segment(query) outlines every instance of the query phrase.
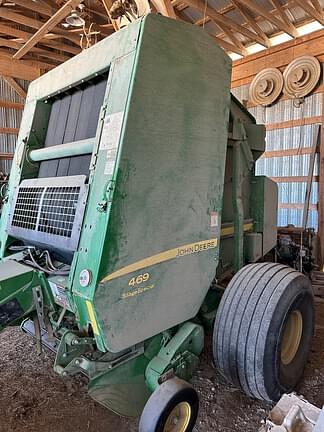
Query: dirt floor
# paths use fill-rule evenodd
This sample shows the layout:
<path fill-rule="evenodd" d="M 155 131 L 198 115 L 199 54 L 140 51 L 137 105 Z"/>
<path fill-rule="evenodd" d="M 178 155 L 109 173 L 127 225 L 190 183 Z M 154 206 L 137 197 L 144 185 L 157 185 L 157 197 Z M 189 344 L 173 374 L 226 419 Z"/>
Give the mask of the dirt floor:
<path fill-rule="evenodd" d="M 136 432 L 138 421 L 122 419 L 97 404 L 87 396 L 86 380 L 82 378 L 63 379 L 53 373 L 54 355 L 47 351 L 37 357 L 34 341 L 15 327 L 4 331 L 0 336 L 0 432 L 102 432 Z M 250 399 L 234 388 L 229 386 L 213 368 L 210 350 L 205 351 L 201 364 L 192 381 L 200 395 L 201 403 L 200 413 L 195 432 L 221 432 L 233 431 L 256 432 L 271 405 Z M 324 402 L 324 302 L 317 305 L 317 320 L 316 333 L 310 359 L 299 393 L 320 407 Z"/>

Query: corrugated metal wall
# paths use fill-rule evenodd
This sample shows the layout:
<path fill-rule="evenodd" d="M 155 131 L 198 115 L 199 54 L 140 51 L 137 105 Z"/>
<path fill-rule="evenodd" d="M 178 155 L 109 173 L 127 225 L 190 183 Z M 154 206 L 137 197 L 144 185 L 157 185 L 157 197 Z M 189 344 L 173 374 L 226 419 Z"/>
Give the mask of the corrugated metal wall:
<path fill-rule="evenodd" d="M 256 175 L 266 175 L 270 177 L 296 177 L 308 175 L 310 154 L 299 154 L 299 149 L 310 148 L 313 144 L 313 139 L 315 132 L 315 124 L 302 124 L 307 122 L 307 118 L 322 116 L 322 93 L 313 93 L 305 98 L 304 103 L 297 107 L 292 100 L 281 100 L 267 108 L 259 106 L 248 109 L 256 119 L 258 124 L 272 125 L 266 133 L 266 151 L 276 151 L 292 149 L 296 149 L 296 155 L 276 157 L 267 157 L 258 160 L 256 166 Z M 294 181 L 284 182 L 279 179 L 278 184 L 279 201 L 278 216 L 278 226 L 285 226 L 290 223 L 300 227 L 302 223 L 303 204 L 305 200 L 306 182 L 302 181 Z M 308 226 L 318 229 L 318 213 L 317 209 L 318 199 L 318 183 L 313 181 L 308 222 Z M 232 89 L 233 94 L 244 104 L 249 98 L 249 85 L 242 86 Z M 291 121 L 292 120 L 300 120 L 301 125 L 293 127 L 285 127 L 281 125 L 276 129 L 275 124 Z M 319 164 L 318 155 L 316 156 L 314 176 L 318 175 Z"/>
<path fill-rule="evenodd" d="M 17 128 L 21 127 L 20 126 L 23 111 L 21 110 L 0 107 L 0 127 Z M 5 101 L 21 103 L 24 104 L 24 99 L 15 92 L 15 91 L 4 79 L 0 78 L 0 99 Z M 17 137 L 18 136 L 10 134 L 6 134 L 0 133 L 0 153 L 14 153 Z M 10 173 L 12 161 L 4 159 L 0 159 L 0 171 L 4 173 Z M 28 81 L 17 80 L 17 82 L 25 91 L 28 87 Z"/>

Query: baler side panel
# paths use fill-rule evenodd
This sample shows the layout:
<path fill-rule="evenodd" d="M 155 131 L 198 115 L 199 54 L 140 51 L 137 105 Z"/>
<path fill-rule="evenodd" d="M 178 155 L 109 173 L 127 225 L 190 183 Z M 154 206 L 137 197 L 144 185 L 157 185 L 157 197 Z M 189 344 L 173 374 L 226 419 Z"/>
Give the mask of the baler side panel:
<path fill-rule="evenodd" d="M 121 156 L 108 230 L 101 262 L 100 274 L 102 279 L 95 293 L 94 306 L 106 347 L 113 352 L 120 351 L 193 317 L 198 311 L 214 277 L 218 259 L 218 249 L 230 98 L 229 88 L 230 78 L 230 60 L 211 39 L 196 28 L 152 15 L 144 20 L 137 66 L 122 145 Z"/>

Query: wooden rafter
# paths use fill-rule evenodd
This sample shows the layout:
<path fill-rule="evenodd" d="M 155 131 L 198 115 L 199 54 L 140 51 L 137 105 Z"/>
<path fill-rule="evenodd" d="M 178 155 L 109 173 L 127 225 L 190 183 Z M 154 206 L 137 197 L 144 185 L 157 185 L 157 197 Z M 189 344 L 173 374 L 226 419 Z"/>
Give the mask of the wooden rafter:
<path fill-rule="evenodd" d="M 31 56 L 27 56 L 27 57 L 23 59 L 22 63 L 26 66 L 30 66 L 34 67 L 42 72 L 50 70 L 56 67 L 57 65 L 58 64 L 47 63 L 49 62 L 42 61 Z M 19 63 L 19 61 L 15 59 L 13 59 L 12 54 L 12 53 L 5 49 L 0 48 L 0 53 L 1 61 L 0 59 L 1 63 L 3 60 L 2 58 L 5 58 L 14 60 Z M 23 77 L 20 78 L 24 79 Z"/>
<path fill-rule="evenodd" d="M 8 76 L 13 78 L 24 79 L 30 81 L 32 81 L 40 76 L 40 69 L 35 66 L 25 62 L 10 58 L 10 57 L 6 56 L 1 51 L 0 58 L 0 75 Z"/>
<path fill-rule="evenodd" d="M 246 21 L 256 33 L 257 34 L 261 37 L 263 41 L 262 45 L 268 48 L 271 46 L 271 42 L 269 38 L 267 36 L 262 30 L 251 15 L 249 13 L 237 0 L 232 0 L 232 3 L 236 6 L 240 13 Z"/>
<path fill-rule="evenodd" d="M 63 5 L 35 34 L 23 45 L 13 57 L 13 58 L 20 59 L 34 47 L 41 39 L 61 22 L 71 11 L 75 7 L 80 3 L 80 0 L 68 0 L 68 2 Z"/>
<path fill-rule="evenodd" d="M 174 8 L 175 14 L 176 14 L 178 19 L 185 22 L 192 24 L 194 24 L 186 14 L 180 10 L 179 10 L 176 8 Z"/>
<path fill-rule="evenodd" d="M 240 48 L 239 47 L 220 38 L 214 35 L 211 35 L 215 40 L 219 46 L 220 46 L 227 51 L 231 52 L 244 56 L 245 52 Z"/>
<path fill-rule="evenodd" d="M 170 0 L 152 0 L 152 2 L 154 5 L 157 11 L 163 15 L 174 19 L 177 19 L 177 16 Z"/>
<path fill-rule="evenodd" d="M 253 41 L 256 40 L 261 43 L 264 41 L 257 35 L 239 24 L 233 20 L 221 14 L 207 4 L 206 4 L 204 0 L 184 0 L 187 5 L 192 7 L 207 15 L 207 16 L 217 24 L 219 23 L 226 26 L 235 31 L 244 35 Z"/>
<path fill-rule="evenodd" d="M 1 6 L 0 9 L 0 18 L 3 18 L 13 22 L 16 24 L 20 24 L 38 30 L 45 24 L 40 21 L 20 14 Z M 62 29 L 56 28 L 54 32 L 58 34 L 49 34 L 45 35 L 45 38 L 53 39 L 62 38 L 62 37 L 73 42 L 74 43 L 79 46 L 80 42 L 80 38 L 76 35 L 68 33 L 67 31 Z"/>
<path fill-rule="evenodd" d="M 248 8 L 255 13 L 260 15 L 262 16 L 274 25 L 280 30 L 287 33 L 288 34 L 293 37 L 295 37 L 294 32 L 291 31 L 290 27 L 286 25 L 286 23 L 280 20 L 267 11 L 265 8 L 256 1 L 252 0 L 236 0 L 244 6 Z"/>
<path fill-rule="evenodd" d="M 49 16 L 53 15 L 55 13 L 55 9 L 51 6 L 44 2 L 40 3 L 39 1 L 35 2 L 31 0 L 18 0 L 14 2 L 16 4 L 34 12 L 36 12 L 42 15 Z"/>
<path fill-rule="evenodd" d="M 238 47 L 210 33 L 210 34 L 218 45 L 227 51 L 236 53 L 243 56 L 243 51 Z M 191 24 L 194 24 L 190 19 L 189 17 L 185 15 L 182 11 L 177 9 L 178 8 L 174 8 L 176 14 L 178 18 L 179 19 L 185 22 L 187 22 Z"/>
<path fill-rule="evenodd" d="M 321 12 L 319 12 L 313 7 L 304 0 L 295 0 L 295 3 L 300 7 L 311 17 L 322 24 L 323 26 L 324 24 L 324 16 L 323 11 Z"/>
<path fill-rule="evenodd" d="M 108 17 L 113 26 L 114 30 L 117 31 L 119 30 L 119 24 L 117 20 L 112 19 L 110 12 L 110 9 L 112 5 L 112 0 L 101 0 L 104 7 L 106 11 Z"/>
<path fill-rule="evenodd" d="M 15 42 L 23 43 L 27 41 L 33 34 L 10 26 L 4 25 L 0 23 L 0 34 L 7 35 L 18 38 Z M 40 43 L 41 45 L 72 54 L 76 55 L 76 54 L 80 53 L 81 49 L 71 45 L 69 45 L 51 40 L 43 39 Z"/>
<path fill-rule="evenodd" d="M 298 33 L 297 30 L 293 24 L 291 23 L 286 14 L 286 12 L 279 0 L 270 0 L 274 8 L 275 8 L 279 15 L 281 19 L 290 29 L 291 33 L 294 37 L 298 37 Z"/>
<path fill-rule="evenodd" d="M 49 4 L 45 2 L 41 2 L 41 4 L 39 0 L 36 2 L 32 0 L 16 0 L 15 3 L 26 9 L 36 12 L 47 17 L 51 17 L 57 11 L 57 7 L 53 7 L 55 6 L 53 4 Z M 101 19 L 105 19 L 106 15 L 104 13 L 99 11 L 91 1 L 91 7 L 89 12 L 91 12 L 91 15 L 95 15 L 101 18 Z"/>
<path fill-rule="evenodd" d="M 237 47 L 242 54 L 240 55 L 247 55 L 247 51 L 243 44 L 242 43 L 236 36 L 232 31 L 225 26 L 218 23 L 217 25 L 224 33 L 229 39 L 231 42 L 232 40 L 233 45 Z"/>
<path fill-rule="evenodd" d="M 6 81 L 9 86 L 13 88 L 13 89 L 18 95 L 24 99 L 26 98 L 27 94 L 25 90 L 11 77 L 6 76 L 2 76 L 2 78 Z"/>
<path fill-rule="evenodd" d="M 319 1 L 320 0 L 311 0 L 311 2 L 313 6 L 317 11 L 317 12 L 321 14 L 322 12 L 323 14 L 323 9 Z"/>
<path fill-rule="evenodd" d="M 244 56 L 244 51 L 236 45 L 235 45 L 224 40 L 210 33 L 210 34 L 214 39 L 217 44 L 225 50 L 231 52 L 236 53 L 242 56 Z M 178 10 L 175 7 L 175 11 L 178 16 L 178 18 L 191 24 L 194 24 L 183 12 Z"/>
<path fill-rule="evenodd" d="M 58 62 L 64 62 L 71 58 L 71 57 L 66 56 L 52 51 L 42 49 L 40 48 L 34 47 L 31 49 L 31 53 L 37 54 L 38 56 L 43 57 L 54 60 Z M 0 46 L 5 47 L 11 48 L 17 50 L 21 48 L 23 42 L 18 42 L 12 39 L 8 39 L 2 38 L 0 36 Z"/>

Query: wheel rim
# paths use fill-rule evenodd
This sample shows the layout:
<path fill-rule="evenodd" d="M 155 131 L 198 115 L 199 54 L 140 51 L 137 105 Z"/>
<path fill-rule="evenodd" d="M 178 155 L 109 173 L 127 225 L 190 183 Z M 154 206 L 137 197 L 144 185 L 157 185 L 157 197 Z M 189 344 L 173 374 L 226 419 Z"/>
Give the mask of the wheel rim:
<path fill-rule="evenodd" d="M 294 310 L 290 315 L 286 323 L 283 331 L 283 335 L 281 345 L 281 360 L 284 365 L 287 365 L 291 363 L 295 357 L 298 351 L 300 344 L 302 336 L 303 328 L 303 319 L 302 315 L 300 311 Z"/>
<path fill-rule="evenodd" d="M 191 415 L 191 407 L 189 403 L 185 402 L 182 402 L 177 405 L 173 409 L 167 419 L 164 427 L 163 432 L 186 432 L 188 426 L 190 421 Z"/>

